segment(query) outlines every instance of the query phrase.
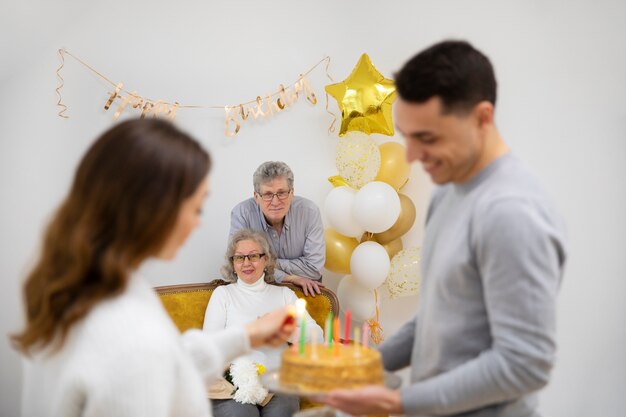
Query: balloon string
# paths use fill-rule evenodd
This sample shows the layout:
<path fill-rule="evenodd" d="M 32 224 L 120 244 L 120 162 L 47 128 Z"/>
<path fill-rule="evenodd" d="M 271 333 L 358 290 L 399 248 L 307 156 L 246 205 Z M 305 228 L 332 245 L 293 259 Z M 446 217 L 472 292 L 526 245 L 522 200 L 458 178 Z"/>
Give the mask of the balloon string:
<path fill-rule="evenodd" d="M 370 338 L 375 344 L 379 344 L 384 338 L 383 333 L 384 331 L 379 322 L 379 311 L 378 294 L 377 290 L 374 290 L 375 299 L 376 307 L 375 311 L 376 311 L 375 319 L 369 319 L 368 323 L 370 330 Z"/>
<path fill-rule="evenodd" d="M 61 70 L 64 66 L 64 60 L 63 49 L 59 49 L 58 52 L 60 59 L 60 64 L 56 71 L 58 81 L 58 85 L 55 90 L 58 97 L 57 105 L 60 109 L 58 113 L 59 117 L 68 119 L 70 117 L 64 114 L 67 110 L 67 106 L 63 103 L 62 98 L 61 92 L 63 88 L 64 84 L 64 80 L 61 74 Z"/>
<path fill-rule="evenodd" d="M 326 93 L 325 96 L 326 97 L 326 101 L 325 108 L 327 113 L 329 113 L 332 117 L 332 121 L 328 129 L 328 134 L 334 133 L 336 129 L 335 125 L 337 120 L 337 116 L 331 111 L 329 109 L 329 100 L 328 93 Z"/>
<path fill-rule="evenodd" d="M 404 182 L 396 191 L 399 192 L 400 190 L 401 189 L 408 183 L 409 179 L 408 177 Z"/>
<path fill-rule="evenodd" d="M 331 123 L 328 129 L 328 134 L 334 133 L 336 129 L 335 125 L 337 120 L 337 116 L 333 112 L 329 110 L 329 100 L 328 93 L 326 93 L 325 96 L 326 100 L 325 107 L 326 112 L 330 114 L 333 118 Z M 330 57 L 327 57 L 327 60 L 325 68 L 326 75 L 332 83 L 333 82 L 334 82 L 333 78 L 329 75 L 328 67 L 330 63 Z"/>
<path fill-rule="evenodd" d="M 63 59 L 63 54 L 67 54 L 95 74 L 110 84 L 115 88 L 117 84 L 88 64 L 64 49 L 59 49 L 59 53 Z M 301 78 L 310 73 L 325 61 L 326 63 L 326 75 L 332 80 L 328 72 L 328 66 L 330 62 L 330 56 L 325 56 L 324 58 L 310 68 L 299 77 L 297 81 L 290 85 L 294 85 L 299 82 Z M 225 110 L 226 105 L 177 105 L 178 108 L 216 109 Z M 284 88 L 282 88 L 267 96 L 270 97 L 274 97 L 280 95 Z M 237 106 L 258 103 L 256 98 L 253 100 L 238 104 Z M 133 97 L 140 97 L 136 93 L 125 90 L 121 90 L 125 93 Z M 161 101 L 165 104 L 172 105 L 172 103 Z M 143 97 L 145 100 L 154 101 L 154 100 Z M 228 105 L 228 107 L 236 107 L 236 106 Z M 57 75 L 59 75 L 58 70 L 57 71 Z"/>

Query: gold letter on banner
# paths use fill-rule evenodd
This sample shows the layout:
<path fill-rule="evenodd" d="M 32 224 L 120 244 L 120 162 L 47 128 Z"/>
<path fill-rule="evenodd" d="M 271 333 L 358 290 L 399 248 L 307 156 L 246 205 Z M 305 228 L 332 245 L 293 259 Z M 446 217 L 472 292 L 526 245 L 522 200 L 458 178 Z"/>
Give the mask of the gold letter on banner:
<path fill-rule="evenodd" d="M 300 92 L 304 92 L 306 99 L 314 106 L 317 102 L 316 96 L 305 78 L 302 74 L 293 87 L 293 91 L 281 84 L 278 92 L 265 97 L 265 101 L 258 95 L 252 106 L 247 106 L 243 104 L 235 106 L 225 106 L 225 134 L 230 137 L 234 136 L 240 131 L 241 124 L 236 117 L 240 117 L 241 121 L 245 121 L 251 116 L 255 120 L 261 117 L 268 117 L 283 110 L 297 101 Z M 231 123 L 235 124 L 234 132 L 230 127 Z M 267 111 L 263 109 L 264 103 L 267 107 Z M 272 97 L 279 96 L 274 100 Z"/>
<path fill-rule="evenodd" d="M 236 118 L 237 114 L 237 110 L 239 106 L 233 108 L 228 106 L 225 106 L 226 117 L 225 122 L 225 134 L 230 137 L 236 135 L 239 131 L 241 126 L 239 122 Z M 235 123 L 235 129 L 233 133 L 229 129 L 229 125 L 231 121 Z M 232 115 L 231 113 L 231 109 L 234 109 L 235 111 Z"/>
<path fill-rule="evenodd" d="M 116 86 L 115 91 L 110 93 L 110 97 L 109 98 L 105 104 L 104 109 L 107 110 L 109 109 L 112 103 L 118 95 L 120 91 L 121 91 L 123 87 L 123 83 L 118 83 Z"/>
<path fill-rule="evenodd" d="M 155 118 L 162 114 L 169 120 L 174 120 L 176 116 L 176 112 L 180 105 L 178 102 L 175 102 L 170 109 L 168 103 L 162 100 L 158 100 L 154 102 L 137 95 L 135 91 L 131 92 L 124 96 L 120 94 L 123 87 L 123 83 L 118 83 L 115 91 L 110 93 L 110 96 L 105 105 L 105 110 L 109 109 L 115 99 L 119 99 L 121 101 L 113 117 L 114 119 L 118 119 L 123 111 L 130 104 L 134 108 L 141 110 L 140 117 L 144 118 L 151 115 Z"/>

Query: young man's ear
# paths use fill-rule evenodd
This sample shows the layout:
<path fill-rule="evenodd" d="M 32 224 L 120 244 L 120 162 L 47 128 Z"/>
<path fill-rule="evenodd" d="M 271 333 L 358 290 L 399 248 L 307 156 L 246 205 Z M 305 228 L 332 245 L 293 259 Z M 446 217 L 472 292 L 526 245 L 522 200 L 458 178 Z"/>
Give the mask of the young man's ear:
<path fill-rule="evenodd" d="M 475 106 L 474 111 L 479 128 L 482 128 L 488 125 L 493 125 L 494 108 L 493 104 L 488 101 L 481 101 Z"/>

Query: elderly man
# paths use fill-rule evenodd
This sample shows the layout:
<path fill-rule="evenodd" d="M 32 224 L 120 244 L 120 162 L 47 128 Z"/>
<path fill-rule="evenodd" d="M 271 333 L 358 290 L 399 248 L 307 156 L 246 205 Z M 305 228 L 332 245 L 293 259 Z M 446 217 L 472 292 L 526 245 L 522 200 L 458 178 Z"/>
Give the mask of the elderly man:
<path fill-rule="evenodd" d="M 412 58 L 395 77 L 399 98 L 395 111 L 397 128 L 406 140 L 408 160 L 420 162 L 438 188 L 432 197 L 427 216 L 421 264 L 422 287 L 416 316 L 380 346 L 385 368 L 391 370 L 411 366 L 411 383 L 397 390 L 378 387 L 334 391 L 322 400 L 354 415 L 384 413 L 426 416 L 503 417 L 537 417 L 537 391 L 548 383 L 555 356 L 555 327 L 556 299 L 566 256 L 563 224 L 538 181 L 509 149 L 495 125 L 496 79 L 489 59 L 465 41 L 446 41 L 433 46 Z"/>
<path fill-rule="evenodd" d="M 294 196 L 294 176 L 288 165 L 278 161 L 268 161 L 259 166 L 253 176 L 254 196 L 238 204 L 231 212 L 230 236 L 240 229 L 248 228 L 265 232 L 269 242 L 277 257 L 277 266 L 274 274 L 276 282 L 291 282 L 303 288 L 304 295 L 320 293 L 321 269 L 325 262 L 325 244 L 323 227 L 319 209 L 313 202 L 302 197 Z"/>

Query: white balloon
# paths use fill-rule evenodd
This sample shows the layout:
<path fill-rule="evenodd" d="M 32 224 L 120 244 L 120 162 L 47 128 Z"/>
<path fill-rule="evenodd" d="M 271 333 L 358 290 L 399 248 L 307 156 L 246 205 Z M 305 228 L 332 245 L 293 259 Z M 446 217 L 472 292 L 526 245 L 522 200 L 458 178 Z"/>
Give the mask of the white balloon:
<path fill-rule="evenodd" d="M 356 221 L 353 216 L 353 207 L 356 191 L 350 187 L 346 186 L 341 186 L 332 189 L 325 199 L 325 213 L 329 222 L 331 227 L 344 236 L 353 237 L 360 237 L 365 231 Z"/>
<path fill-rule="evenodd" d="M 367 231 L 373 233 L 380 233 L 385 231 L 394 225 L 400 214 L 401 207 L 399 195 L 389 184 L 379 181 L 373 181 L 362 187 L 357 193 L 354 201 L 353 210 L 354 217 L 360 226 Z"/>
<path fill-rule="evenodd" d="M 390 261 L 389 256 L 383 246 L 376 242 L 372 241 L 367 241 L 358 245 L 352 253 L 350 261 L 350 271 L 355 279 L 363 286 L 372 290 L 378 287 L 385 281 L 390 269 Z"/>
<path fill-rule="evenodd" d="M 363 287 L 351 276 L 347 274 L 339 283 L 337 290 L 337 295 L 342 311 L 350 310 L 352 315 L 352 319 L 359 322 L 368 320 L 375 315 L 376 302 L 373 290 Z"/>

